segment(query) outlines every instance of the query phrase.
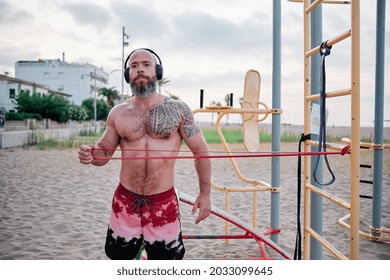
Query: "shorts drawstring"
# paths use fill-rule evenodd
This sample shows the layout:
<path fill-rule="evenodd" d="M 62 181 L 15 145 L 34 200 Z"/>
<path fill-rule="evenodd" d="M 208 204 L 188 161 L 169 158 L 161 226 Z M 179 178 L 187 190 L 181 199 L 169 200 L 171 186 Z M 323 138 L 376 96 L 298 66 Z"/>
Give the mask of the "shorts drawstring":
<path fill-rule="evenodd" d="M 147 199 L 136 199 L 131 202 L 130 207 L 131 207 L 134 205 L 132 212 L 135 213 L 141 214 L 142 212 L 142 205 L 144 205 L 148 212 L 149 212 L 153 211 L 154 207 L 154 205 L 151 200 Z"/>

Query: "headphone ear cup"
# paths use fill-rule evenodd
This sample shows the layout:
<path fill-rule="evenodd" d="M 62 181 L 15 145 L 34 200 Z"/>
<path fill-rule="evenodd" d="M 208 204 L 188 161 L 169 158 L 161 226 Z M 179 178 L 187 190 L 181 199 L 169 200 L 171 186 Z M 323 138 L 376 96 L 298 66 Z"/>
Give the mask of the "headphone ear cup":
<path fill-rule="evenodd" d="M 129 79 L 130 69 L 128 66 L 126 69 L 125 67 L 124 74 L 124 78 L 127 83 L 129 83 Z"/>
<path fill-rule="evenodd" d="M 159 64 L 157 64 L 156 67 L 156 76 L 157 80 L 161 80 L 163 77 L 163 66 Z"/>

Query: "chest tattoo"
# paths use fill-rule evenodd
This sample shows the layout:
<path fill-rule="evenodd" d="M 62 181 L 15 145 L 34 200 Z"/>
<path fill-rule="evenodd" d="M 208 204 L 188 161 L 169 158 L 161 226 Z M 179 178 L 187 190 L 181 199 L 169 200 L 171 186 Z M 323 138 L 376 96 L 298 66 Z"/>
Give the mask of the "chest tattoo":
<path fill-rule="evenodd" d="M 156 107 L 149 111 L 149 116 L 148 127 L 149 131 L 157 135 L 164 136 L 168 136 L 174 133 L 178 129 L 180 122 L 180 112 L 177 106 L 173 106 L 173 104 L 168 102 L 164 102 L 164 103 Z"/>
<path fill-rule="evenodd" d="M 197 134 L 201 130 L 195 122 L 191 110 L 185 103 L 168 99 L 158 106 L 149 111 L 148 129 L 151 132 L 161 136 L 168 136 L 173 134 L 179 128 L 181 121 L 182 123 L 184 132 L 186 137 L 190 137 Z"/>

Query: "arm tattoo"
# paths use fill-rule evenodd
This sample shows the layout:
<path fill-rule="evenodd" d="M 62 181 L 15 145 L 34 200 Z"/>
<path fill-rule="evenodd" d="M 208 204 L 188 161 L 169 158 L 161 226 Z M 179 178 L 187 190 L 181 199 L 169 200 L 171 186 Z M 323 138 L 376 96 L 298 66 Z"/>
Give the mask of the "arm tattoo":
<path fill-rule="evenodd" d="M 183 122 L 183 128 L 187 138 L 188 138 L 197 134 L 200 130 L 199 126 L 195 123 L 194 118 L 192 112 L 186 103 L 180 102 L 178 103 L 181 111 Z"/>

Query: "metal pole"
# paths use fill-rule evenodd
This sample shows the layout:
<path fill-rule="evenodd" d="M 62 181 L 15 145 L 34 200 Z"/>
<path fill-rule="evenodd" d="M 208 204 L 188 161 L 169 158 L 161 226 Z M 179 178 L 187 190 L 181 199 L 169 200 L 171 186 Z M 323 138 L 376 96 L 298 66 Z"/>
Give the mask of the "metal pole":
<path fill-rule="evenodd" d="M 94 131 L 96 136 L 97 130 L 97 102 L 96 98 L 97 100 L 96 80 L 97 76 L 96 78 L 96 67 L 94 70 L 94 101 L 93 106 L 94 104 Z"/>
<path fill-rule="evenodd" d="M 204 94 L 204 89 L 200 89 L 200 108 L 203 108 Z"/>
<path fill-rule="evenodd" d="M 274 0 L 273 3 L 273 62 L 272 85 L 272 108 L 281 108 L 281 0 Z M 280 228 L 280 192 L 271 192 L 271 228 Z M 280 151 L 280 136 L 281 118 L 280 114 L 272 114 L 272 151 L 276 152 Z M 272 165 L 271 184 L 273 188 L 280 188 L 280 157 L 272 157 Z M 279 240 L 279 234 L 271 234 L 271 240 L 277 243 Z"/>
<path fill-rule="evenodd" d="M 311 92 L 310 70 L 311 66 L 311 57 L 304 56 L 304 134 L 306 135 L 310 134 L 310 103 L 306 101 L 306 97 L 310 96 Z M 304 229 L 310 226 L 310 195 L 311 191 L 305 187 L 304 190 Z M 304 17 L 304 54 L 310 49 L 310 20 L 309 15 L 303 12 Z M 304 246 L 303 245 L 304 252 L 303 257 L 306 261 L 310 258 L 309 254 L 310 244 L 310 235 L 307 230 L 303 230 L 304 240 L 303 238 Z M 307 183 L 311 183 L 310 178 L 310 163 L 311 157 L 304 157 L 304 186 Z M 309 0 L 304 0 L 303 11 L 309 5 Z M 305 152 L 309 152 L 310 146 L 305 143 L 304 148 Z"/>
<path fill-rule="evenodd" d="M 377 3 L 376 49 L 376 68 L 375 91 L 375 113 L 374 136 L 374 141 L 376 145 L 383 145 L 384 106 L 384 72 L 385 50 L 385 22 L 386 0 L 378 0 Z M 383 149 L 374 149 L 373 182 L 373 190 L 372 213 L 372 228 L 381 228 L 382 191 L 383 170 Z"/>
<path fill-rule="evenodd" d="M 351 136 L 351 153 L 350 157 L 351 163 L 350 179 L 351 183 L 351 188 L 350 192 L 351 194 L 350 227 L 350 259 L 359 259 L 359 233 L 360 201 L 359 197 L 360 193 L 360 0 L 351 1 L 351 47 L 352 51 L 351 58 Z"/>
<path fill-rule="evenodd" d="M 124 78 L 123 80 L 124 72 L 124 33 L 125 35 L 124 31 L 125 29 L 123 25 L 122 30 L 122 72 L 121 87 L 121 91 L 122 97 L 123 99 L 124 91 Z"/>
<path fill-rule="evenodd" d="M 125 61 L 124 54 L 124 49 L 127 45 L 128 47 L 128 42 L 125 41 L 125 37 L 127 40 L 129 37 L 125 32 L 125 28 L 123 25 L 122 30 L 122 79 L 121 88 L 122 98 L 123 100 L 124 92 L 124 72 L 125 64 L 124 66 Z"/>
<path fill-rule="evenodd" d="M 311 191 L 310 198 L 310 224 L 313 230 L 315 230 L 321 236 L 323 232 L 323 200 L 321 196 Z M 311 21 L 311 49 L 321 44 L 322 40 L 322 4 L 310 13 Z M 319 53 L 311 56 L 311 66 L 310 70 L 311 82 L 310 94 L 315 94 L 320 92 L 321 76 L 321 57 Z M 315 260 L 322 260 L 322 245 L 314 238 L 310 236 L 310 259 Z M 311 164 L 311 183 L 322 190 L 322 186 L 315 182 L 314 175 L 315 166 L 317 163 L 317 156 L 315 156 L 310 158 Z M 322 181 L 322 172 L 320 172 L 323 168 L 323 161 L 320 159 L 317 169 L 318 172 L 316 176 L 318 180 Z M 317 132 L 312 131 L 312 140 L 318 140 Z M 311 150 L 316 151 L 317 147 L 312 147 Z M 313 103 L 318 103 L 318 101 L 313 101 Z M 313 4 L 314 0 L 309 1 Z"/>

